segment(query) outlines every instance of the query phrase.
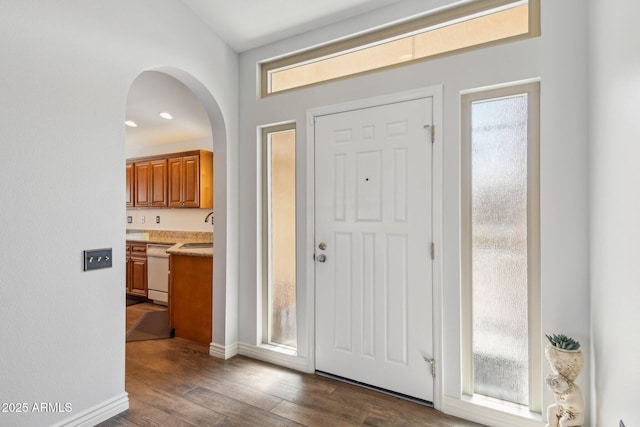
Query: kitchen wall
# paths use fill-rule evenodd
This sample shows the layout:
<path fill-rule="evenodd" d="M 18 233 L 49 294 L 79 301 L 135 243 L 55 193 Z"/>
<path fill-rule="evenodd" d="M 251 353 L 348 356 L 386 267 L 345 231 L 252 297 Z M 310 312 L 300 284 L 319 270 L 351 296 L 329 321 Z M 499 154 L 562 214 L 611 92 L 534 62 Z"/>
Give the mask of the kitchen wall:
<path fill-rule="evenodd" d="M 0 321 L 3 339 L 0 348 L 0 402 L 25 402 L 30 410 L 20 413 L 0 413 L 0 426 L 93 425 L 129 406 L 125 386 L 125 262 L 114 262 L 113 268 L 83 272 L 83 249 L 113 247 L 113 260 L 125 259 L 125 114 L 128 90 L 138 75 L 149 68 L 168 73 L 187 85 L 202 100 L 213 126 L 216 157 L 216 181 L 221 187 L 216 196 L 218 232 L 216 238 L 216 293 L 220 307 L 216 309 L 218 331 L 214 329 L 214 339 L 235 339 L 237 316 L 234 311 L 227 323 L 225 305 L 234 306 L 234 286 L 237 267 L 237 172 L 238 84 L 237 55 L 180 2 L 173 0 L 116 0 L 105 2 L 31 0 L 0 3 L 0 57 L 4 58 L 0 81 L 0 134 L 2 138 L 0 160 L 0 206 Z M 60 403 L 61 411 L 34 412 L 33 403 Z M 227 277 L 227 249 L 231 268 Z"/>
<path fill-rule="evenodd" d="M 204 219 L 213 209 L 176 209 L 166 208 L 162 209 L 148 208 L 128 208 L 126 212 L 125 221 L 128 216 L 132 217 L 132 223 L 126 223 L 127 230 L 162 230 L 211 232 L 213 230 L 211 222 L 204 223 Z M 131 158 L 195 150 L 213 151 L 213 141 L 211 137 L 165 144 L 136 147 L 126 146 L 126 157 Z M 156 216 L 160 216 L 160 223 L 156 224 Z"/>
<path fill-rule="evenodd" d="M 133 222 L 126 224 L 127 230 L 160 230 L 212 232 L 213 228 L 210 221 L 206 223 L 204 221 L 206 217 L 212 210 L 208 209 L 187 208 L 175 209 L 133 208 L 135 209 L 127 209 L 126 215 L 132 217 Z M 160 216 L 160 223 L 156 224 L 156 216 Z M 141 221 L 144 216 L 144 222 Z"/>
<path fill-rule="evenodd" d="M 442 85 L 444 98 L 443 149 L 443 237 L 442 308 L 443 318 L 442 401 L 438 403 L 442 409 L 470 417 L 478 415 L 465 406 L 461 398 L 460 357 L 460 130 L 460 95 L 461 91 L 535 78 L 541 79 L 541 152 L 542 332 L 571 334 L 583 343 L 587 367 L 579 377 L 579 385 L 587 392 L 590 387 L 590 325 L 589 272 L 587 102 L 587 48 L 586 3 L 579 0 L 542 0 L 542 37 L 505 44 L 280 94 L 261 99 L 257 95 L 255 63 L 353 34 L 397 19 L 449 4 L 444 0 L 417 0 L 400 2 L 357 18 L 338 22 L 327 27 L 244 53 L 240 55 L 241 157 L 240 243 L 245 263 L 240 273 L 240 342 L 248 347 L 256 345 L 260 340 L 257 316 L 260 292 L 257 285 L 257 178 L 255 168 L 257 157 L 256 127 L 295 119 L 298 128 L 297 141 L 298 169 L 297 173 L 298 253 L 298 361 L 300 365 L 313 366 L 313 284 L 306 279 L 314 273 L 306 270 L 315 243 L 308 240 L 307 218 L 310 205 L 307 192 L 309 173 L 307 166 L 311 125 L 305 121 L 308 109 L 435 85 Z M 544 407 L 552 402 L 554 396 L 544 387 Z M 486 424 L 495 424 L 488 419 L 477 419 Z"/>

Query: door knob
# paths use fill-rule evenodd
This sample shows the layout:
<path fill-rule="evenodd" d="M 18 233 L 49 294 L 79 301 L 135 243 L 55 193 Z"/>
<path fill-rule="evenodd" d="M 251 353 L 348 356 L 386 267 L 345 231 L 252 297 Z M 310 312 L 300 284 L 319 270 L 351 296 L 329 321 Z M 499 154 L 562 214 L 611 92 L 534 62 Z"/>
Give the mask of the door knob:
<path fill-rule="evenodd" d="M 322 263 L 326 262 L 326 256 L 323 254 L 321 254 L 317 256 L 316 259 L 318 262 Z"/>
<path fill-rule="evenodd" d="M 321 242 L 318 246 L 320 250 L 325 250 L 327 246 L 325 242 Z"/>

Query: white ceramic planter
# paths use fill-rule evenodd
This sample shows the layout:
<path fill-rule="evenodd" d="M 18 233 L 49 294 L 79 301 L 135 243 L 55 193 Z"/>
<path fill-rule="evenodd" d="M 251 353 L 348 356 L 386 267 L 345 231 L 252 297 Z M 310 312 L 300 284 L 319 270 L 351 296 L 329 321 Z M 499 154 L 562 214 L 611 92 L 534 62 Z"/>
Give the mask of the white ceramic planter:
<path fill-rule="evenodd" d="M 584 357 L 581 350 L 568 350 L 560 349 L 548 343 L 545 348 L 545 355 L 554 373 L 561 375 L 571 382 L 575 380 L 583 368 L 584 362 Z"/>

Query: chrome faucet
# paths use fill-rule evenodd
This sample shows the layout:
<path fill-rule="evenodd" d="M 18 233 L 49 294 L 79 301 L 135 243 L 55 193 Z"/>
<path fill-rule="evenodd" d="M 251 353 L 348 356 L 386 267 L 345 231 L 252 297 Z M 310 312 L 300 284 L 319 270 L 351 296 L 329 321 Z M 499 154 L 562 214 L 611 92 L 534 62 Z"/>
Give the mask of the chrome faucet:
<path fill-rule="evenodd" d="M 211 222 L 212 226 L 214 222 L 213 216 L 214 212 L 213 211 L 211 212 L 207 215 L 205 219 L 205 223 L 208 222 L 208 221 L 211 216 Z"/>

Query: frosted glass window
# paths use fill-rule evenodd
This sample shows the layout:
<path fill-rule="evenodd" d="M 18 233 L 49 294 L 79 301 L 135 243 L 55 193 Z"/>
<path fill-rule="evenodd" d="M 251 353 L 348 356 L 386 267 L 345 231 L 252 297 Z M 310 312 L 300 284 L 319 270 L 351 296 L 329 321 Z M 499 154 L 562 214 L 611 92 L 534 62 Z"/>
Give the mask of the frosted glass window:
<path fill-rule="evenodd" d="M 295 129 L 266 133 L 266 185 L 265 189 L 266 215 L 266 268 L 267 272 L 266 303 L 267 343 L 295 348 L 297 336 L 296 329 L 296 219 L 295 211 L 296 199 L 295 161 L 296 157 L 295 142 Z"/>
<path fill-rule="evenodd" d="M 528 193 L 527 140 L 528 94 L 480 101 L 471 103 L 471 226 L 472 330 L 473 374 L 474 393 L 526 405 L 529 399 L 528 348 L 528 280 L 527 207 Z"/>

